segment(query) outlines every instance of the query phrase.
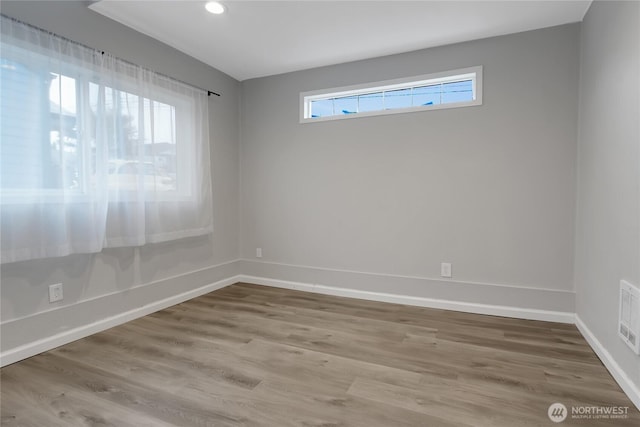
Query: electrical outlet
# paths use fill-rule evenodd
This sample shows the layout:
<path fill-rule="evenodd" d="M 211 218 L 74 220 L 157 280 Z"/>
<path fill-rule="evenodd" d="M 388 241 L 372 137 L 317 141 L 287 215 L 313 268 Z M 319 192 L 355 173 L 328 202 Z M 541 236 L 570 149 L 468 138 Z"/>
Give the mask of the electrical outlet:
<path fill-rule="evenodd" d="M 51 303 L 63 300 L 63 285 L 64 284 L 60 283 L 58 284 L 54 284 L 49 286 L 49 302 Z"/>
<path fill-rule="evenodd" d="M 262 258 L 262 248 L 256 248 L 256 257 L 258 258 Z"/>
<path fill-rule="evenodd" d="M 452 264 L 450 263 L 443 263 L 445 262 L 441 263 L 441 277 L 450 278 L 452 277 Z"/>

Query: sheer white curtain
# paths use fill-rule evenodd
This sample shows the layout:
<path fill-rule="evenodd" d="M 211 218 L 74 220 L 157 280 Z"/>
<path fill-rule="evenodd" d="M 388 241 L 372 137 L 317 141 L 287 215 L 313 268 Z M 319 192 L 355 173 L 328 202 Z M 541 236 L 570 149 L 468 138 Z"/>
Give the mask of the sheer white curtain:
<path fill-rule="evenodd" d="M 105 247 L 134 246 L 212 233 L 212 216 L 209 153 L 208 96 L 201 90 L 6 17 L 1 15 L 0 66 L 0 227 L 1 259 L 2 263 L 80 253 L 100 252 Z"/>

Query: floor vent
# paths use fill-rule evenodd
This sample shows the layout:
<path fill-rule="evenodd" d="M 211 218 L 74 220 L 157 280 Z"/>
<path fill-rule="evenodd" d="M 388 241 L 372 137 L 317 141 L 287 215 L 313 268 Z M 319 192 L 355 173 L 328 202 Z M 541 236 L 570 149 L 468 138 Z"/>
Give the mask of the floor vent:
<path fill-rule="evenodd" d="M 621 280 L 620 285 L 620 298 L 619 321 L 619 327 L 618 332 L 620 336 L 632 349 L 636 354 L 640 355 L 640 289 L 625 280 Z"/>

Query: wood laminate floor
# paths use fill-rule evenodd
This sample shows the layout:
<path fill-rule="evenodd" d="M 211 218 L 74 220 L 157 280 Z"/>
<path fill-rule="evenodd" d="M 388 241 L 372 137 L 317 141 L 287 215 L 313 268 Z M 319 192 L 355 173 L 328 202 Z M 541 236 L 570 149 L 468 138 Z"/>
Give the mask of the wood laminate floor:
<path fill-rule="evenodd" d="M 243 284 L 236 284 L 1 369 L 1 422 L 3 426 L 361 426 L 506 426 L 640 426 L 640 415 L 573 325 L 520 320 L 350 299 Z M 627 419 L 566 419 L 563 423 L 553 424 L 547 416 L 548 406 L 556 401 L 564 404 L 570 412 L 572 406 L 628 406 Z"/>

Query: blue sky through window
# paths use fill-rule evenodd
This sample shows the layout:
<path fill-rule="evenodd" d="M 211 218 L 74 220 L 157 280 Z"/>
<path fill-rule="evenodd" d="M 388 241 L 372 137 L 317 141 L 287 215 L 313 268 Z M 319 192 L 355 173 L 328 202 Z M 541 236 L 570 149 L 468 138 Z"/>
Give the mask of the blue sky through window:
<path fill-rule="evenodd" d="M 383 92 L 376 92 L 374 93 L 359 95 L 359 112 L 378 111 L 384 109 Z"/>
<path fill-rule="evenodd" d="M 472 82 L 469 79 L 468 81 L 445 83 L 442 84 L 442 103 L 449 103 L 470 101 L 473 100 Z"/>
<path fill-rule="evenodd" d="M 358 112 L 358 96 L 347 96 L 345 97 L 334 98 L 334 115 L 347 114 L 353 114 Z"/>
<path fill-rule="evenodd" d="M 313 99 L 309 104 L 312 118 L 336 116 L 390 110 L 394 110 L 454 103 L 469 102 L 474 100 L 473 79 L 469 79 L 439 83 L 421 86 L 417 86 L 359 94 L 351 94 L 321 99 Z"/>
<path fill-rule="evenodd" d="M 482 65 L 467 68 L 377 82 L 316 90 L 301 93 L 300 123 L 355 117 L 361 117 L 436 109 L 465 107 L 482 105 Z"/>

